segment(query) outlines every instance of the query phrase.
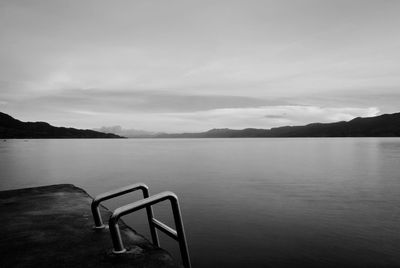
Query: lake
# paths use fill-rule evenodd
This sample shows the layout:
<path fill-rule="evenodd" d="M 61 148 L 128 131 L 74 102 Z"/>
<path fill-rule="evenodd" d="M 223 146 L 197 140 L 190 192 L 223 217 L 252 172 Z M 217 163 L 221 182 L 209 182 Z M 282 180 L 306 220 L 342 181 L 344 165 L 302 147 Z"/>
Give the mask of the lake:
<path fill-rule="evenodd" d="M 400 267 L 400 138 L 283 138 L 261 139 L 131 139 L 15 140 L 0 141 L 0 190 L 63 183 L 71 183 L 84 189 L 93 196 L 112 189 L 138 182 L 146 183 L 153 194 L 167 190 L 173 191 L 179 196 L 193 267 Z M 144 212 L 123 217 L 125 221 L 139 232 L 149 237 L 148 228 Z M 133 193 L 128 196 L 107 202 L 106 206 L 112 209 L 139 199 L 140 193 Z M 166 205 L 156 205 L 155 215 L 173 227 L 170 208 Z M 179 258 L 179 251 L 176 243 L 159 232 L 163 247 Z"/>

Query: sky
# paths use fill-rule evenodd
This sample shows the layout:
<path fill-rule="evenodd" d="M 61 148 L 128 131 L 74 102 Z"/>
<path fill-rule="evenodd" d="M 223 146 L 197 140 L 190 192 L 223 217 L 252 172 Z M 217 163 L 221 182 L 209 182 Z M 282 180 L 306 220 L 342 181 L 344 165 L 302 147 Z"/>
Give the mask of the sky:
<path fill-rule="evenodd" d="M 120 126 L 125 129 L 171 132 L 188 132 L 203 131 L 214 128 L 267 128 L 288 125 L 299 125 L 314 122 L 331 122 L 400 111 L 400 0 L 304 0 L 182 1 L 166 0 L 124 1 L 81 0 L 77 1 L 40 0 L 34 1 L 0 0 L 0 111 L 23 121 L 46 121 L 53 125 L 81 128 L 98 128 L 106 126 Z"/>

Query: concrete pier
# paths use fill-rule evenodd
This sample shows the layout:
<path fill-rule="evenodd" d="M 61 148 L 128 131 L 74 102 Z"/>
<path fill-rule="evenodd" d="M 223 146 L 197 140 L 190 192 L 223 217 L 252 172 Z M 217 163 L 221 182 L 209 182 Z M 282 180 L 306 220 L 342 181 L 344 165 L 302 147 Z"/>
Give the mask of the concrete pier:
<path fill-rule="evenodd" d="M 90 209 L 92 199 L 84 190 L 69 184 L 62 184 L 48 186 L 7 191 L 0 192 L 0 250 L 1 254 L 0 267 L 144 267 L 179 267 L 167 252 L 154 246 L 142 236 L 120 221 L 121 233 L 124 244 L 129 249 L 127 254 L 117 255 L 111 254 L 112 244 L 108 229 L 97 231 L 93 229 L 93 221 Z M 111 214 L 105 207 L 101 207 L 102 219 L 108 219 Z"/>

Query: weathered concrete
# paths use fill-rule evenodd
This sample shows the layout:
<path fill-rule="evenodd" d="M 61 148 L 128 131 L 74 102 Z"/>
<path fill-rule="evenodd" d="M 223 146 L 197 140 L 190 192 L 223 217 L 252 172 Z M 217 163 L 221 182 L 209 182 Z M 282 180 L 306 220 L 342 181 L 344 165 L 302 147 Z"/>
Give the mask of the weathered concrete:
<path fill-rule="evenodd" d="M 111 253 L 112 243 L 108 229 L 96 232 L 93 228 L 93 221 L 90 209 L 91 197 L 81 189 L 69 184 L 56 185 L 0 192 L 0 267 L 177 267 L 176 263 L 167 252 L 154 246 L 150 242 L 120 221 L 121 233 L 125 244 L 130 253 L 116 256 Z M 104 220 L 108 219 L 111 213 L 106 208 L 101 207 L 102 216 Z"/>

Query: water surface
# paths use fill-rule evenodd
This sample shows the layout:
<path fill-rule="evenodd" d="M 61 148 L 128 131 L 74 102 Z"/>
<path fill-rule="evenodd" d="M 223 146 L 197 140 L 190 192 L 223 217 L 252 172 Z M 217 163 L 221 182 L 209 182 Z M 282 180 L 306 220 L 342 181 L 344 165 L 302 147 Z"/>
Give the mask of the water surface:
<path fill-rule="evenodd" d="M 353 267 L 400 267 L 400 142 L 398 138 L 356 138 L 316 139 L 300 138 L 296 139 L 164 139 L 70 140 L 9 140 L 0 142 L 0 190 L 60 183 L 71 183 L 83 188 L 93 195 L 132 183 L 145 182 L 153 193 L 169 190 L 179 194 L 192 261 L 194 267 Z M 144 212 L 123 218 L 134 228 L 148 237 L 148 229 Z M 156 216 L 173 226 L 168 205 L 156 206 Z M 106 203 L 112 209 L 140 198 L 137 193 Z M 176 244 L 162 235 L 162 246 L 179 256 Z"/>

